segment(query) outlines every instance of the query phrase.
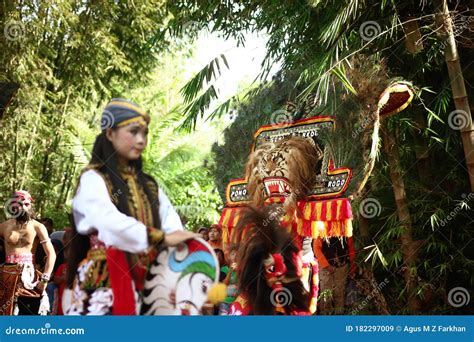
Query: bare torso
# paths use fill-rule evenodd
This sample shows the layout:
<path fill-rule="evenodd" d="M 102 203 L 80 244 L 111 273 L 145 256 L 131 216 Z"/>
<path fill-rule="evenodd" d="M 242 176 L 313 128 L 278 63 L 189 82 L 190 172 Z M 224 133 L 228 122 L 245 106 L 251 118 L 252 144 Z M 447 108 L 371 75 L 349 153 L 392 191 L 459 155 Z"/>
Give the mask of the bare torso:
<path fill-rule="evenodd" d="M 10 219 L 2 224 L 3 236 L 5 244 L 5 255 L 30 253 L 34 253 L 34 247 L 35 239 L 37 235 L 36 230 L 36 225 L 40 223 L 35 220 L 31 220 L 21 225 L 17 223 L 15 219 Z"/>
<path fill-rule="evenodd" d="M 46 281 L 39 281 L 37 287 L 40 291 L 44 291 L 45 288 L 53 269 L 56 258 L 54 248 L 49 238 L 47 230 L 44 225 L 33 219 L 23 224 L 18 223 L 15 219 L 10 219 L 0 224 L 0 235 L 4 240 L 5 252 L 7 256 L 25 254 L 29 253 L 34 254 L 37 244 L 35 240 L 40 242 L 46 254 L 46 263 L 42 274 L 47 277 Z"/>

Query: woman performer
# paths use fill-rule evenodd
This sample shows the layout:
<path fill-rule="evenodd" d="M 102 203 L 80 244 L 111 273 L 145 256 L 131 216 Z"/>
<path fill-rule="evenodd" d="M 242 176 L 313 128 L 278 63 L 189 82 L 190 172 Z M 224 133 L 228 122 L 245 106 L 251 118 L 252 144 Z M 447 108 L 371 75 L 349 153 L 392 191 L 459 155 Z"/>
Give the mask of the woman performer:
<path fill-rule="evenodd" d="M 21 190 L 14 193 L 12 197 L 5 206 L 5 210 L 12 218 L 0 224 L 0 235 L 4 240 L 4 244 L 6 257 L 5 264 L 0 265 L 0 315 L 46 315 L 49 309 L 49 302 L 45 290 L 55 263 L 56 255 L 45 226 L 34 219 L 35 215 L 33 207 L 33 200 L 30 194 L 26 191 Z M 36 270 L 34 266 L 33 254 L 36 249 L 38 240 L 46 253 L 46 262 L 43 274 Z"/>
<path fill-rule="evenodd" d="M 140 313 L 140 295 L 149 262 L 157 245 L 161 243 L 172 246 L 198 235 L 184 230 L 178 215 L 165 194 L 152 177 L 143 172 L 141 154 L 147 144 L 148 126 L 150 119 L 146 112 L 133 102 L 123 99 L 113 99 L 107 104 L 102 116 L 102 132 L 97 137 L 93 148 L 91 161 L 82 174 L 72 205 L 75 228 L 79 234 L 73 240 L 69 254 L 68 283 L 72 288 L 72 301 L 64 313 L 72 315 L 134 315 Z"/>

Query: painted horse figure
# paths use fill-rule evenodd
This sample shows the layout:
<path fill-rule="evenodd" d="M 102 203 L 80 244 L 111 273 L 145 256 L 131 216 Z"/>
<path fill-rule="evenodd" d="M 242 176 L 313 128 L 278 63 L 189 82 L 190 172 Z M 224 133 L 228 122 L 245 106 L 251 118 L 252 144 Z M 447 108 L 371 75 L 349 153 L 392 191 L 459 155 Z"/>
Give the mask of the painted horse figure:
<path fill-rule="evenodd" d="M 142 315 L 199 315 L 203 306 L 207 301 L 209 290 L 218 282 L 219 272 L 219 266 L 217 258 L 212 248 L 202 239 L 197 238 L 188 240 L 178 247 L 167 247 L 159 250 L 158 254 L 150 268 L 145 281 L 143 304 L 141 310 Z"/>

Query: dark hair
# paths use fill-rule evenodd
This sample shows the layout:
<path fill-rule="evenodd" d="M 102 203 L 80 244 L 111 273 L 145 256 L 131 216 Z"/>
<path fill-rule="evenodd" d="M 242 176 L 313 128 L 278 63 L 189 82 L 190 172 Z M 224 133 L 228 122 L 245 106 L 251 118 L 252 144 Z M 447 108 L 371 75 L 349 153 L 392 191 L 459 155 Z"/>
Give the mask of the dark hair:
<path fill-rule="evenodd" d="M 254 315 L 275 315 L 275 306 L 271 303 L 272 289 L 266 284 L 263 260 L 267 258 L 269 254 L 281 253 L 287 268 L 287 277 L 295 280 L 283 285 L 292 294 L 291 301 L 287 306 L 290 310 L 307 311 L 310 303 L 310 295 L 305 289 L 298 275 L 297 266 L 294 261 L 294 256 L 298 254 L 299 250 L 294 242 L 292 234 L 282 227 L 277 220 L 271 218 L 271 208 L 265 207 L 261 210 L 249 206 L 244 212 L 234 230 L 234 239 L 240 242 L 237 256 L 238 268 L 238 283 L 240 290 L 246 293 Z"/>
<path fill-rule="evenodd" d="M 120 194 L 116 205 L 120 212 L 130 216 L 130 211 L 127 198 L 129 192 L 127 184 L 120 176 L 118 169 L 118 161 L 115 149 L 110 141 L 106 136 L 106 130 L 103 130 L 96 138 L 92 151 L 92 156 L 89 164 L 94 165 L 98 165 L 98 170 L 102 173 L 108 175 L 112 185 L 112 193 L 116 193 Z M 74 219 L 71 219 L 71 226 L 74 232 L 68 262 L 68 285 L 71 287 L 79 262 L 84 259 L 89 248 L 89 237 L 78 234 L 75 226 Z M 150 203 L 153 220 L 153 226 L 161 230 L 161 221 L 159 215 L 159 207 L 158 198 L 154 197 L 147 185 L 147 181 L 155 182 L 154 178 L 143 172 L 142 165 L 142 157 L 135 160 L 130 161 L 130 165 L 134 168 L 137 174 L 138 183 L 142 186 Z M 115 131 L 118 128 L 110 128 Z M 127 254 L 129 259 L 131 257 Z"/>
<path fill-rule="evenodd" d="M 41 219 L 40 223 L 41 222 L 44 225 L 48 224 L 51 225 L 52 228 L 54 225 L 54 223 L 53 219 L 52 219 L 48 217 L 46 218 Z"/>
<path fill-rule="evenodd" d="M 55 239 L 52 239 L 51 242 L 55 250 L 56 254 L 56 258 L 55 263 L 53 269 L 53 274 L 54 274 L 60 265 L 63 264 L 65 259 L 64 254 L 64 247 L 63 243 L 59 240 Z"/>
<path fill-rule="evenodd" d="M 11 210 L 15 217 L 16 222 L 21 225 L 26 223 L 31 220 L 36 218 L 36 214 L 34 208 L 32 207 L 25 211 L 21 208 L 14 206 Z"/>
<path fill-rule="evenodd" d="M 217 230 L 220 234 L 220 230 L 221 231 L 219 226 L 217 225 L 213 225 L 209 228 L 209 232 L 212 230 Z"/>
<path fill-rule="evenodd" d="M 74 219 L 72 214 L 69 214 L 70 225 L 72 229 L 71 231 L 72 237 L 69 244 L 70 245 L 65 248 L 69 248 L 67 261 L 67 270 L 66 277 L 67 287 L 70 288 L 72 287 L 78 266 L 81 261 L 86 258 L 90 245 L 89 237 L 78 233 L 75 224 Z"/>
<path fill-rule="evenodd" d="M 119 193 L 117 208 L 124 214 L 130 215 L 127 198 L 128 190 L 127 184 L 120 176 L 118 169 L 118 162 L 116 152 L 111 142 L 107 139 L 105 130 L 97 136 L 93 148 L 90 164 L 96 164 L 100 165 L 99 170 L 103 173 L 109 175 L 113 188 L 113 193 Z M 155 182 L 153 178 L 143 172 L 142 165 L 142 159 L 141 157 L 136 160 L 130 161 L 130 165 L 134 168 L 137 174 L 138 182 L 143 188 L 151 205 L 153 218 L 154 227 L 160 229 L 161 227 L 161 223 L 159 217 L 159 206 L 158 199 L 153 197 L 153 195 L 146 184 L 147 180 Z M 111 128 L 114 130 L 117 128 Z"/>
<path fill-rule="evenodd" d="M 215 252 L 217 256 L 218 255 L 220 254 L 224 259 L 225 261 L 225 255 L 222 249 L 216 248 L 215 247 L 214 252 Z M 222 266 L 224 265 L 219 265 Z"/>

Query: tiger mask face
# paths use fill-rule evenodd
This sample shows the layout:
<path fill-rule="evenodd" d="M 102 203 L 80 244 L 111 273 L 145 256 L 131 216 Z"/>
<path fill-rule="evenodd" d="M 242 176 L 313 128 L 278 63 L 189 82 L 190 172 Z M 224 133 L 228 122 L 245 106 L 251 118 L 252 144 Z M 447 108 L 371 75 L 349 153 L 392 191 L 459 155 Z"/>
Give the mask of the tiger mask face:
<path fill-rule="evenodd" d="M 260 206 L 264 205 L 265 200 L 271 197 L 280 196 L 286 197 L 284 207 L 289 212 L 294 211 L 297 200 L 305 196 L 314 184 L 316 174 L 321 172 L 317 169 L 318 163 L 322 158 L 322 152 L 318 145 L 314 143 L 312 139 L 299 137 L 291 137 L 277 142 L 271 142 L 265 143 L 258 147 L 249 157 L 246 167 L 246 178 L 248 181 L 248 189 L 251 201 L 256 206 Z"/>

